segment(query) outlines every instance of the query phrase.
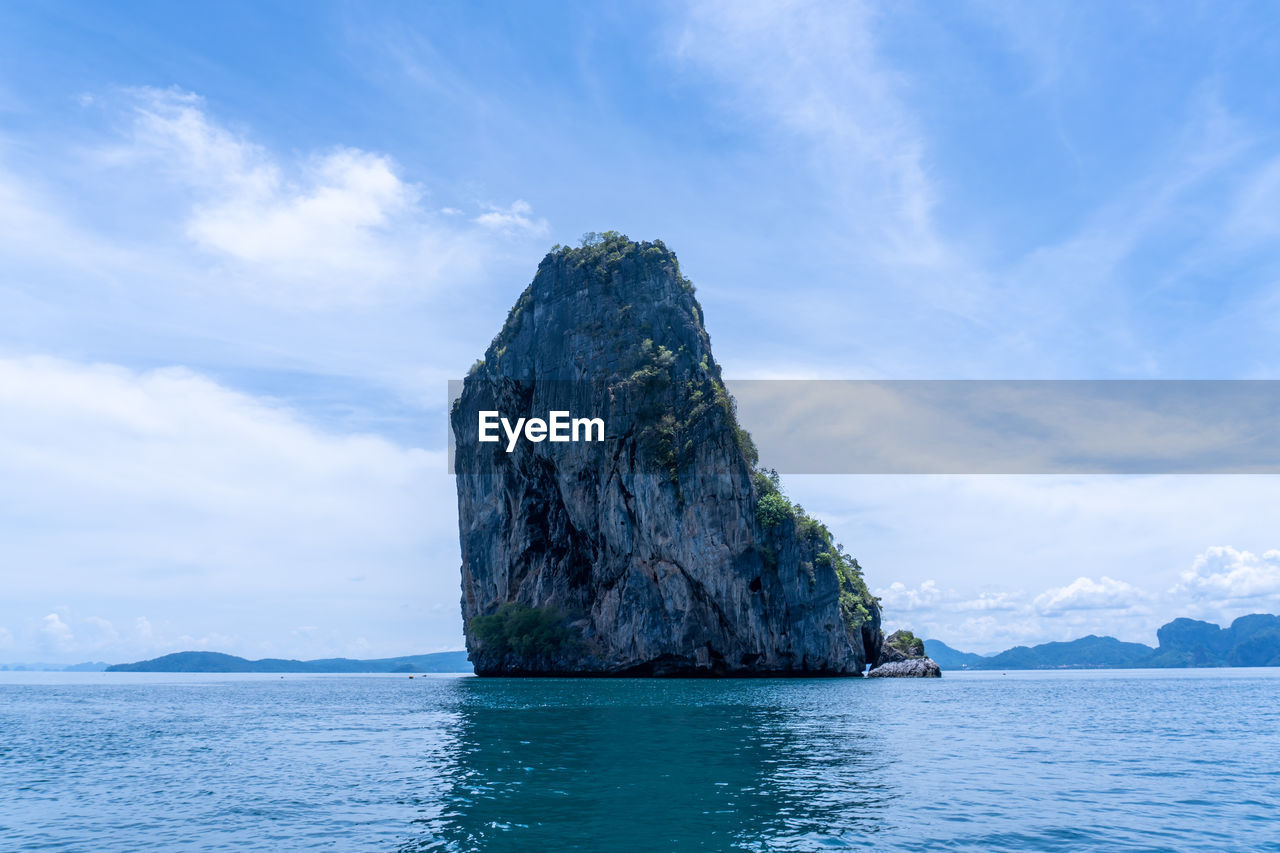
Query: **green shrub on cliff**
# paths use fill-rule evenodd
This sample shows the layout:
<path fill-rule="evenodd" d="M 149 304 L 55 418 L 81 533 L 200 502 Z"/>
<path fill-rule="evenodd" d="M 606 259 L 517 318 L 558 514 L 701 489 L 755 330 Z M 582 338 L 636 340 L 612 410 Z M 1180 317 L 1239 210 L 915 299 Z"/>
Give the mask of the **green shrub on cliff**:
<path fill-rule="evenodd" d="M 760 497 L 771 494 L 780 493 L 780 477 L 776 470 L 768 469 L 754 469 L 751 474 L 753 482 Z"/>
<path fill-rule="evenodd" d="M 908 657 L 925 657 L 924 641 L 909 630 L 901 629 L 888 636 L 886 643 Z"/>
<path fill-rule="evenodd" d="M 474 617 L 470 622 L 471 633 L 479 642 L 483 653 L 502 656 L 512 652 L 521 657 L 539 657 L 553 654 L 565 648 L 572 640 L 572 632 L 566 627 L 563 615 L 553 608 L 535 608 L 514 602 L 504 603 L 494 614 Z"/>
<path fill-rule="evenodd" d="M 776 527 L 782 524 L 791 517 L 791 507 L 788 501 L 779 493 L 775 492 L 761 497 L 756 507 L 757 519 L 762 528 L 768 529 Z"/>
<path fill-rule="evenodd" d="M 845 553 L 842 546 L 837 545 L 833 550 L 835 568 L 840 581 L 841 592 L 840 596 L 841 612 L 847 625 L 855 627 L 870 621 L 872 616 L 869 606 L 875 600 L 867 586 L 857 559 Z"/>

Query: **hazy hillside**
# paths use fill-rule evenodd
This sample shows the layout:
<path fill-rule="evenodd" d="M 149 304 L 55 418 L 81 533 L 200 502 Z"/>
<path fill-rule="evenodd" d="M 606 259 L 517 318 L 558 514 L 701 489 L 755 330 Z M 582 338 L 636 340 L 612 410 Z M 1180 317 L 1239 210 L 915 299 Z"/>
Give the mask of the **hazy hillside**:
<path fill-rule="evenodd" d="M 1226 629 L 1212 623 L 1184 618 L 1175 619 L 1160 628 L 1158 634 L 1159 648 L 1093 635 L 1067 642 L 1052 642 L 1029 647 L 1018 646 L 988 657 L 959 651 L 938 640 L 925 640 L 927 653 L 944 668 L 963 669 L 1124 668 L 1268 666 L 1280 666 L 1280 615 L 1254 614 L 1238 618 Z"/>
<path fill-rule="evenodd" d="M 357 660 L 341 658 L 304 661 L 277 659 L 248 660 L 240 657 L 210 651 L 186 651 L 135 663 L 113 665 L 106 669 L 110 672 L 263 672 L 286 673 L 387 673 L 391 672 L 414 673 L 471 672 L 471 665 L 464 651 L 456 651 L 373 660 Z"/>

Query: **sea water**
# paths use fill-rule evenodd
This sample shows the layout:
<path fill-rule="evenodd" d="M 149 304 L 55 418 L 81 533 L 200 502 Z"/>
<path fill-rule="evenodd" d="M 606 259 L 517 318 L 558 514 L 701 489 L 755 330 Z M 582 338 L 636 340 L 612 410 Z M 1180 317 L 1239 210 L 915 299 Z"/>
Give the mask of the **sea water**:
<path fill-rule="evenodd" d="M 333 676 L 4 673 L 0 685 L 0 849 L 133 850 L 586 850 L 590 851 L 747 850 L 1280 850 L 1280 670 L 948 672 L 941 680 L 498 680 L 445 676 Z"/>

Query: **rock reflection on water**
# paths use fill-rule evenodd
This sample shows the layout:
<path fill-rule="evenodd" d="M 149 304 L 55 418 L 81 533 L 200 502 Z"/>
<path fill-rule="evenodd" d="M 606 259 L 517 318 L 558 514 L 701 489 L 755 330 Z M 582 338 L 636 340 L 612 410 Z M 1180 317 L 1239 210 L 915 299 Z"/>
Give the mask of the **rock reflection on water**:
<path fill-rule="evenodd" d="M 402 850 L 618 850 L 727 849 L 761 850 L 869 840 L 892 793 L 880 772 L 886 760 L 858 700 L 862 683 L 845 681 L 813 681 L 805 692 L 783 687 L 790 682 L 762 681 L 462 679 L 449 686 L 453 714 L 449 736 L 423 772 L 442 782 L 419 801 L 421 836 Z"/>

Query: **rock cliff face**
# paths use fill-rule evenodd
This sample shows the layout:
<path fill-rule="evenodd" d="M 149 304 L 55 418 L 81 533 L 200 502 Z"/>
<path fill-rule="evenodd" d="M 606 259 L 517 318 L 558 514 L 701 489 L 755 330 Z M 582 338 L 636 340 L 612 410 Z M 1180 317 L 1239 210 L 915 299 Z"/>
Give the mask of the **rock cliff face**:
<path fill-rule="evenodd" d="M 825 527 L 783 498 L 775 476 L 758 471 L 751 438 L 738 425 L 689 280 L 682 277 L 674 254 L 660 242 L 637 243 L 612 232 L 548 254 L 480 362 L 473 367 L 452 410 L 462 563 L 462 608 L 469 656 L 480 675 L 854 675 L 879 658 L 882 640 L 878 602 L 868 592 L 857 563 L 836 546 Z M 479 442 L 480 411 L 497 411 L 511 423 L 557 411 L 604 420 L 604 441 L 519 441 Z"/>

